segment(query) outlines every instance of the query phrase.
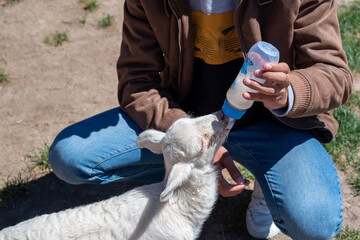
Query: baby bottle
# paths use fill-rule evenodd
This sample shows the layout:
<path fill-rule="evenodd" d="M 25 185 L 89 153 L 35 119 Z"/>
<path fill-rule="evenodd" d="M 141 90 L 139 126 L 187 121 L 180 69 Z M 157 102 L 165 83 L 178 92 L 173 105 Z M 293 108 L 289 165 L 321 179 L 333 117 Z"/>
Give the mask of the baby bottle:
<path fill-rule="evenodd" d="M 248 53 L 241 69 L 236 78 L 228 90 L 226 96 L 222 109 L 223 113 L 230 118 L 237 120 L 241 118 L 248 108 L 252 107 L 253 101 L 244 99 L 242 95 L 245 91 L 250 92 L 256 92 L 243 84 L 243 79 L 247 77 L 260 83 L 264 83 L 266 80 L 254 77 L 254 71 L 258 69 L 263 70 L 264 63 L 271 62 L 277 63 L 279 60 L 279 52 L 274 46 L 269 43 L 263 41 L 259 41 L 251 47 Z"/>

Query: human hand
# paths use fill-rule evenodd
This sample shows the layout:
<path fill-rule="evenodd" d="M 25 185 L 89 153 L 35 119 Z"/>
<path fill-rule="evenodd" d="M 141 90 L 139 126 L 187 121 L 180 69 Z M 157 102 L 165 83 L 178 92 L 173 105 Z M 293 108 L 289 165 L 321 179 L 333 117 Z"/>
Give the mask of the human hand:
<path fill-rule="evenodd" d="M 269 109 L 279 109 L 288 106 L 288 89 L 287 89 L 290 84 L 289 77 L 290 69 L 287 63 L 268 63 L 264 64 L 264 70 L 259 69 L 254 72 L 254 76 L 265 80 L 264 84 L 259 83 L 249 78 L 244 78 L 243 83 L 247 86 L 252 89 L 257 92 L 244 92 L 243 97 L 248 100 L 259 101 L 263 102 L 264 106 Z"/>
<path fill-rule="evenodd" d="M 213 162 L 214 164 L 219 166 L 220 171 L 225 168 L 227 169 L 229 173 L 232 178 L 237 184 L 238 185 L 232 185 L 230 184 L 226 181 L 221 173 L 221 171 L 219 175 L 219 179 L 218 192 L 224 197 L 230 197 L 235 196 L 242 192 L 249 184 L 249 181 L 244 179 L 243 178 L 240 172 L 236 167 L 234 163 L 232 158 L 227 150 L 222 146 L 221 146 L 215 155 Z"/>

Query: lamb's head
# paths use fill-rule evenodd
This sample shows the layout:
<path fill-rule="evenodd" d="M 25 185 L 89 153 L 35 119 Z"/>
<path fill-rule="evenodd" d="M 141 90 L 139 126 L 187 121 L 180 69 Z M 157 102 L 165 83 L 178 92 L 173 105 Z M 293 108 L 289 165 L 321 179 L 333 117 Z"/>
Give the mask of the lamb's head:
<path fill-rule="evenodd" d="M 162 143 L 163 153 L 165 158 L 169 163 L 173 164 L 181 162 L 192 163 L 196 165 L 202 165 L 207 164 L 212 160 L 213 156 L 217 150 L 225 140 L 230 130 L 229 125 L 230 119 L 224 115 L 220 110 L 219 112 L 196 118 L 182 118 L 175 122 L 168 130 L 165 135 Z"/>
<path fill-rule="evenodd" d="M 219 111 L 208 115 L 196 118 L 182 118 L 173 123 L 166 133 L 151 129 L 147 130 L 140 134 L 137 140 L 137 145 L 141 148 L 147 148 L 153 152 L 159 154 L 163 154 L 166 161 L 172 165 L 180 162 L 193 163 L 196 165 L 200 165 L 207 164 L 211 159 L 207 159 L 212 157 L 225 140 L 232 126 L 232 120 L 224 115 L 221 111 Z"/>
<path fill-rule="evenodd" d="M 216 152 L 225 140 L 234 122 L 227 117 L 220 111 L 211 114 L 196 118 L 182 118 L 173 123 L 166 133 L 155 130 L 147 130 L 140 134 L 137 140 L 137 145 L 142 148 L 144 147 L 158 154 L 163 153 L 168 177 L 168 181 L 167 186 L 162 195 L 163 201 L 169 198 L 168 194 L 164 193 L 168 190 L 172 193 L 175 188 L 183 183 L 188 177 L 194 167 L 200 168 L 206 165 L 212 164 L 213 158 Z M 168 187 L 170 183 L 175 186 Z"/>

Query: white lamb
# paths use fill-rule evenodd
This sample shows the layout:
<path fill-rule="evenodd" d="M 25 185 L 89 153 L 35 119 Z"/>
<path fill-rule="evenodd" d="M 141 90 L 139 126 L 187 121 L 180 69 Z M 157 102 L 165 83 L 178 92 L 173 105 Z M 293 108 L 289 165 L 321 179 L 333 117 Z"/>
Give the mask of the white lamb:
<path fill-rule="evenodd" d="M 220 112 L 197 118 L 185 118 L 177 120 L 165 133 L 155 130 L 147 130 L 140 134 L 137 140 L 137 145 L 141 148 L 147 148 L 158 154 L 163 153 L 165 162 L 166 174 L 163 182 L 138 187 L 123 194 L 104 201 L 51 214 L 42 215 L 2 230 L 0 234 L 0 240 L 18 239 L 23 240 L 30 239 L 37 240 L 98 239 L 96 240 L 114 239 L 125 240 L 123 239 L 170 240 L 179 239 L 188 240 L 197 238 L 204 222 L 209 215 L 217 198 L 217 171 L 212 162 L 215 153 L 225 140 L 229 132 L 233 122 Z"/>

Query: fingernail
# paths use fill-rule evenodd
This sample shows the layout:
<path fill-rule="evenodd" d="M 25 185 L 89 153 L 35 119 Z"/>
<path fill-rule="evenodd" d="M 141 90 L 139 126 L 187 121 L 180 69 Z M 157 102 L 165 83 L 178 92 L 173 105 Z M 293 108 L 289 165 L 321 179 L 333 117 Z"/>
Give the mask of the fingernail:
<path fill-rule="evenodd" d="M 248 85 L 251 84 L 251 80 L 248 78 L 244 78 L 244 84 Z"/>
<path fill-rule="evenodd" d="M 245 184 L 246 180 L 241 177 L 238 177 L 236 180 L 237 183 L 240 184 Z"/>
<path fill-rule="evenodd" d="M 264 66 L 265 69 L 267 70 L 271 70 L 272 69 L 272 65 L 268 63 L 267 62 Z"/>
<path fill-rule="evenodd" d="M 248 92 L 244 92 L 242 96 L 243 96 L 243 98 L 250 100 L 251 97 L 249 93 Z"/>

